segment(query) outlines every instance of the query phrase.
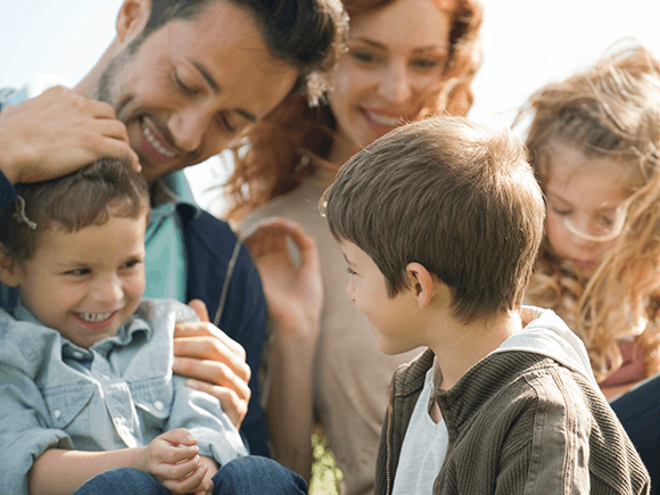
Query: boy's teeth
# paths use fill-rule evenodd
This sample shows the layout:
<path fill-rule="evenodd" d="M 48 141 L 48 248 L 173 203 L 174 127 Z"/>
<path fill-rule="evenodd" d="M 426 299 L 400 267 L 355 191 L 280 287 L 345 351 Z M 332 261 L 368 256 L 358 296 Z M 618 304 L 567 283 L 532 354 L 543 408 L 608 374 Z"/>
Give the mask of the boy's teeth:
<path fill-rule="evenodd" d="M 394 127 L 401 125 L 403 123 L 403 119 L 399 117 L 387 117 L 368 112 L 369 118 L 375 122 L 380 125 Z"/>
<path fill-rule="evenodd" d="M 78 316 L 83 320 L 89 322 L 99 322 L 104 321 L 108 319 L 112 316 L 114 312 L 108 313 L 78 313 Z"/>
<path fill-rule="evenodd" d="M 144 122 L 141 123 L 143 131 L 146 138 L 151 145 L 161 154 L 170 158 L 175 157 L 175 153 L 165 148 L 160 142 L 153 134 L 150 129 L 146 126 Z"/>

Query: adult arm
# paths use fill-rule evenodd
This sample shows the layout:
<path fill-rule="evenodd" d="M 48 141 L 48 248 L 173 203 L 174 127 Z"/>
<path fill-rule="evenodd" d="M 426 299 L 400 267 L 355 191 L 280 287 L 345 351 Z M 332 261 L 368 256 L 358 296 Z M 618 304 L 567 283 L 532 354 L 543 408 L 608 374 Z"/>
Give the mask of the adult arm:
<path fill-rule="evenodd" d="M 271 367 L 269 374 L 272 381 L 267 394 L 267 421 L 277 460 L 287 467 L 309 479 L 311 475 L 312 454 L 311 437 L 313 426 L 313 397 L 312 382 L 314 354 L 319 334 L 319 323 L 323 300 L 323 293 L 318 254 L 314 240 L 295 222 L 282 218 L 261 221 L 244 235 L 244 241 L 259 271 L 266 296 L 269 315 L 273 330 L 273 339 L 269 350 Z M 300 254 L 300 262 L 294 261 L 289 250 L 288 239 L 292 240 Z"/>
<path fill-rule="evenodd" d="M 13 106 L 6 106 L 0 113 L 0 170 L 11 184 L 43 181 L 69 173 L 103 156 L 129 157 L 135 170 L 139 171 L 138 157 L 129 145 L 125 125 L 116 119 L 114 110 L 111 105 L 85 98 L 63 87 L 54 87 L 36 97 Z"/>
<path fill-rule="evenodd" d="M 190 301 L 189 306 L 195 310 L 201 321 L 181 323 L 176 326 L 174 337 L 174 352 L 176 357 L 173 372 L 183 376 L 194 377 L 187 381 L 187 386 L 207 393 L 217 398 L 234 425 L 239 428 L 246 415 L 251 394 L 248 384 L 251 376 L 250 368 L 246 362 L 246 353 L 243 347 L 210 322 L 206 305 L 199 299 Z"/>

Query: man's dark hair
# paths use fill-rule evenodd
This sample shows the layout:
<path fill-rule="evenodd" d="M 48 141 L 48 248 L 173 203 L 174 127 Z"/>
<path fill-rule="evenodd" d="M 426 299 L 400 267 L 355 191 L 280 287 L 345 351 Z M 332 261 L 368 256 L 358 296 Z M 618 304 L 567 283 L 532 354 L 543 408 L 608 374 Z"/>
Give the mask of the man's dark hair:
<path fill-rule="evenodd" d="M 152 0 L 150 16 L 141 34 L 129 47 L 129 52 L 134 53 L 144 40 L 151 34 L 167 23 L 173 20 L 195 20 L 212 2 L 227 1 L 246 9 L 252 13 L 266 44 L 274 56 L 289 63 L 301 72 L 294 88 L 295 92 L 306 84 L 309 98 L 315 101 L 326 87 L 325 81 L 310 76 L 328 72 L 334 65 L 343 45 L 343 39 L 347 30 L 347 17 L 339 0 Z"/>

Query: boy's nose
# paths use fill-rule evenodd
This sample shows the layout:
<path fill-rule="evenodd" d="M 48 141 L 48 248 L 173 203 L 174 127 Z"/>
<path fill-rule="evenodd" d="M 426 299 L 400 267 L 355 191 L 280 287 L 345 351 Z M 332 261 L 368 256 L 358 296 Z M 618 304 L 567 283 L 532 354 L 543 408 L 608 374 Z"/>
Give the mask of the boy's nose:
<path fill-rule="evenodd" d="M 113 303 L 122 300 L 124 295 L 121 282 L 116 276 L 112 276 L 100 281 L 95 288 L 92 295 L 94 300 L 101 303 Z"/>

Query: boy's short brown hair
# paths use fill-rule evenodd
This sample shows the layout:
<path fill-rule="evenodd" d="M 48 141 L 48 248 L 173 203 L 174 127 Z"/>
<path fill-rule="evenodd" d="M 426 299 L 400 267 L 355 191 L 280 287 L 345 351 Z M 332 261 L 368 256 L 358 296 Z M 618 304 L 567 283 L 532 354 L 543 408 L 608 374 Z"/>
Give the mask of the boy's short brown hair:
<path fill-rule="evenodd" d="M 0 246 L 6 256 L 17 262 L 21 262 L 31 259 L 37 248 L 41 234 L 54 223 L 66 232 L 76 232 L 83 228 L 93 224 L 102 225 L 108 221 L 110 214 L 135 218 L 145 211 L 149 212 L 149 195 L 147 185 L 143 177 L 130 168 L 130 162 L 126 159 L 102 158 L 64 177 L 43 182 L 30 184 L 18 184 L 16 188 L 18 195 L 17 199 L 0 209 Z M 30 223 L 36 224 L 33 229 Z"/>
<path fill-rule="evenodd" d="M 334 237 L 352 242 L 370 256 L 384 276 L 391 297 L 408 286 L 405 267 L 412 262 L 420 263 L 449 287 L 453 295 L 452 307 L 454 316 L 466 323 L 520 307 L 543 233 L 544 203 L 541 190 L 527 161 L 525 148 L 508 128 L 493 129 L 456 117 L 433 117 L 400 128 L 377 140 L 346 163 L 321 200 L 321 207 Z"/>

